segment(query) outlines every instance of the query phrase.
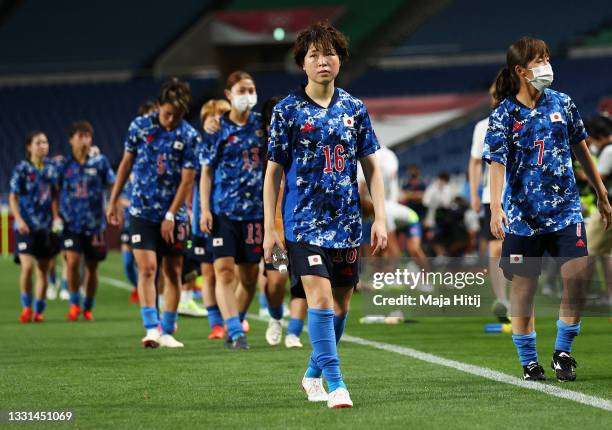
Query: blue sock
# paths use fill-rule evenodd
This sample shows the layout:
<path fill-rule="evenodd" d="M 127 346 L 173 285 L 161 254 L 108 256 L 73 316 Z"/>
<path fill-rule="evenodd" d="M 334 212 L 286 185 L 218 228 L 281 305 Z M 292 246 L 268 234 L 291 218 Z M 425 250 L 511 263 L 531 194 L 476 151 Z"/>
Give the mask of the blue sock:
<path fill-rule="evenodd" d="M 173 334 L 175 330 L 175 325 L 178 317 L 178 313 L 174 312 L 164 311 L 162 315 L 162 319 L 161 324 L 163 334 Z"/>
<path fill-rule="evenodd" d="M 157 309 L 153 307 L 141 307 L 141 315 L 143 322 L 144 327 L 147 329 L 155 328 L 159 325 L 159 321 L 157 311 Z"/>
<path fill-rule="evenodd" d="M 268 306 L 267 298 L 265 294 L 260 292 L 259 295 L 259 302 L 260 308 L 266 309 Z"/>
<path fill-rule="evenodd" d="M 239 317 L 235 316 L 226 320 L 227 332 L 228 336 L 233 340 L 234 340 L 240 336 L 244 336 L 244 334 Z"/>
<path fill-rule="evenodd" d="M 87 296 L 84 299 L 83 304 L 84 310 L 92 310 L 95 304 L 95 297 L 91 297 Z"/>
<path fill-rule="evenodd" d="M 62 277 L 61 284 L 61 289 L 66 290 L 68 290 L 67 279 L 63 278 Z"/>
<path fill-rule="evenodd" d="M 40 314 L 42 314 L 44 311 L 46 307 L 46 300 L 44 299 L 36 299 L 34 305 L 35 313 Z"/>
<path fill-rule="evenodd" d="M 303 319 L 290 318 L 288 324 L 287 332 L 288 334 L 292 334 L 298 337 L 300 337 L 301 334 L 303 329 L 304 321 Z"/>
<path fill-rule="evenodd" d="M 515 345 L 518 351 L 519 359 L 523 367 L 533 361 L 538 363 L 538 358 L 536 348 L 536 333 L 535 331 L 529 334 L 512 334 L 512 338 Z"/>
<path fill-rule="evenodd" d="M 209 306 L 207 307 L 209 323 L 211 330 L 216 325 L 222 326 L 223 324 L 223 319 L 220 312 L 218 305 L 213 305 L 215 306 Z"/>
<path fill-rule="evenodd" d="M 323 375 L 327 382 L 329 393 L 339 388 L 346 388 L 341 374 L 336 347 L 334 327 L 334 311 L 331 309 L 322 309 L 308 308 L 308 330 L 313 350 L 311 357 L 311 362 L 314 358 L 317 367 L 322 370 Z M 310 369 L 307 369 L 307 377 Z"/>
<path fill-rule="evenodd" d="M 284 312 L 284 307 L 282 302 L 280 306 L 276 308 L 268 307 L 268 312 L 270 316 L 271 317 L 276 320 L 281 320 L 283 316 Z"/>
<path fill-rule="evenodd" d="M 55 270 L 51 271 L 50 270 L 49 277 L 49 283 L 55 285 L 56 281 L 56 274 Z"/>
<path fill-rule="evenodd" d="M 334 315 L 334 328 L 335 334 L 336 344 L 337 346 L 339 342 L 345 329 L 348 313 L 347 311 L 347 313 L 339 316 L 338 315 Z"/>
<path fill-rule="evenodd" d="M 21 301 L 22 307 L 26 308 L 30 308 L 32 305 L 32 295 L 27 293 L 22 293 L 21 296 Z"/>
<path fill-rule="evenodd" d="M 570 353 L 571 349 L 575 336 L 579 335 L 581 327 L 581 322 L 573 324 L 568 324 L 558 319 L 557 324 L 557 335 L 555 345 L 555 350 Z"/>
<path fill-rule="evenodd" d="M 239 319 L 241 323 L 246 319 L 247 312 L 239 312 L 238 317 L 239 315 Z"/>
<path fill-rule="evenodd" d="M 124 272 L 127 278 L 132 285 L 136 288 L 138 281 L 138 276 L 133 253 L 130 251 L 123 251 L 122 254 Z"/>
<path fill-rule="evenodd" d="M 70 293 L 70 303 L 74 305 L 80 306 L 81 304 L 81 296 L 79 291 L 75 291 L 77 292 Z"/>

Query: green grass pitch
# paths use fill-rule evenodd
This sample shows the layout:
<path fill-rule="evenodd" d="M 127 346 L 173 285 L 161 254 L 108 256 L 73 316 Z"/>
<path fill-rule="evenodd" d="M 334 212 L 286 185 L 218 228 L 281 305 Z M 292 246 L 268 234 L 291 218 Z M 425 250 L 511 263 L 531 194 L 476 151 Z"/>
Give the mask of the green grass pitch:
<path fill-rule="evenodd" d="M 49 302 L 44 324 L 19 324 L 18 267 L 9 260 L 0 260 L 0 410 L 72 410 L 77 414 L 73 423 L 38 425 L 55 428 L 111 429 L 194 428 L 279 428 L 415 429 L 434 428 L 497 429 L 510 428 L 612 428 L 612 412 L 531 390 L 497 382 L 405 356 L 345 342 L 340 343 L 341 366 L 356 407 L 344 410 L 328 410 L 324 404 L 307 403 L 299 385 L 310 351 L 307 334 L 303 333 L 304 350 L 288 350 L 283 346 L 269 348 L 264 339 L 265 323 L 251 320 L 250 352 L 224 350 L 221 341 L 207 341 L 208 320 L 180 318 L 177 338 L 187 345 L 181 350 L 144 350 L 139 341 L 143 335 L 138 306 L 128 304 L 127 291 L 101 283 L 93 322 L 66 322 L 67 302 Z M 412 348 L 470 364 L 486 367 L 520 377 L 521 371 L 511 339 L 508 334 L 484 335 L 483 324 L 494 321 L 484 318 L 425 318 L 416 323 L 393 326 L 359 325 L 361 295 L 355 296 L 346 334 Z M 538 350 L 550 384 L 612 401 L 612 325 L 607 318 L 586 318 L 573 352 L 578 362 L 578 382 L 562 384 L 554 381 L 549 365 L 555 334 L 554 318 L 537 320 Z M 111 254 L 101 267 L 101 275 L 123 280 L 119 254 Z M 37 424 L 3 424 L 9 428 L 30 427 Z"/>

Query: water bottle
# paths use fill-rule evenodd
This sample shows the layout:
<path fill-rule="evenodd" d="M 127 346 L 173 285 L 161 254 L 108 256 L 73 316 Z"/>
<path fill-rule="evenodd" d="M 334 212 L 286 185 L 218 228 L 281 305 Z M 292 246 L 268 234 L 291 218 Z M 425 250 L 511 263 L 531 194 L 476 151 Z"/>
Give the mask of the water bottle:
<path fill-rule="evenodd" d="M 485 333 L 489 334 L 496 333 L 511 333 L 511 324 L 486 324 L 485 327 Z"/>
<path fill-rule="evenodd" d="M 272 252 L 272 261 L 273 267 L 281 273 L 286 273 L 288 269 L 288 259 L 287 252 L 281 248 L 277 245 L 274 245 Z"/>

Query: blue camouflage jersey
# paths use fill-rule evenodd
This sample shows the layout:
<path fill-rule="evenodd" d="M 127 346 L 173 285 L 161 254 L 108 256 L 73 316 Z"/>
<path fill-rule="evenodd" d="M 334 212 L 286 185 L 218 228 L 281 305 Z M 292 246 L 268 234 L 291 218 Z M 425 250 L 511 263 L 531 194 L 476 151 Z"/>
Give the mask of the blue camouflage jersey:
<path fill-rule="evenodd" d="M 508 219 L 510 233 L 522 236 L 538 235 L 558 231 L 568 226 L 582 221 L 581 209 L 578 191 L 572 166 L 571 146 L 578 143 L 587 137 L 583 122 L 575 105 L 569 96 L 546 88 L 533 110 L 527 107 L 513 97 L 506 98 L 491 114 L 484 145 L 483 159 L 488 162 L 494 161 L 506 166 L 506 186 L 503 199 L 503 206 Z"/>
<path fill-rule="evenodd" d="M 25 160 L 20 162 L 15 168 L 10 179 L 10 192 L 16 194 L 18 198 L 19 213 L 31 231 L 38 231 L 51 230 L 52 220 L 51 208 L 52 196 L 52 188 L 56 186 L 58 179 L 58 172 L 56 163 L 49 159 L 45 159 L 43 166 L 40 170 L 29 161 Z"/>
<path fill-rule="evenodd" d="M 192 217 L 191 232 L 194 236 L 204 238 L 208 237 L 209 235 L 201 231 L 199 224 L 201 214 L 200 195 L 201 166 L 206 164 L 211 147 L 214 143 L 215 134 L 209 134 L 204 131 L 202 140 L 197 146 L 195 151 L 198 169 L 197 167 L 194 184 L 192 200 Z"/>
<path fill-rule="evenodd" d="M 105 192 L 115 181 L 115 174 L 107 158 L 103 154 L 92 157 L 87 156 L 85 163 L 81 165 L 72 154 L 58 162 L 59 169 L 60 207 L 60 214 L 64 222 L 64 229 L 75 233 L 94 234 L 101 233 L 106 228 L 105 217 Z"/>
<path fill-rule="evenodd" d="M 201 139 L 197 131 L 183 119 L 174 130 L 167 131 L 159 124 L 158 113 L 154 112 L 148 115 L 137 117 L 129 127 L 125 143 L 125 151 L 134 154 L 134 158 L 132 171 L 134 175 L 132 192 L 130 194 L 130 215 L 155 223 L 161 223 L 171 205 L 180 184 L 183 169 L 195 169 L 194 149 Z M 176 215 L 176 219 L 181 222 L 185 222 L 187 218 L 186 206 L 182 205 Z"/>
<path fill-rule="evenodd" d="M 251 112 L 247 122 L 244 126 L 240 126 L 231 121 L 227 113 L 222 117 L 220 123 L 220 129 L 212 138 L 208 153 L 202 161 L 213 169 L 212 182 L 212 212 L 237 221 L 259 220 L 263 218 L 263 165 L 261 157 L 265 147 L 265 141 L 262 121 L 259 113 Z"/>
<path fill-rule="evenodd" d="M 132 190 L 132 182 L 133 176 L 131 173 L 124 186 L 121 197 L 129 201 Z M 129 231 L 130 224 L 129 219 L 130 219 L 129 214 L 129 205 L 123 209 L 123 231 Z"/>
<path fill-rule="evenodd" d="M 362 231 L 357 179 L 357 160 L 376 152 L 380 147 L 372 127 L 368 112 L 363 102 L 337 87 L 328 108 L 323 108 L 310 99 L 302 89 L 291 94 L 277 104 L 273 111 L 268 150 L 268 159 L 282 165 L 286 176 L 282 210 L 285 236 L 287 240 L 306 243 L 327 248 L 359 247 Z"/>

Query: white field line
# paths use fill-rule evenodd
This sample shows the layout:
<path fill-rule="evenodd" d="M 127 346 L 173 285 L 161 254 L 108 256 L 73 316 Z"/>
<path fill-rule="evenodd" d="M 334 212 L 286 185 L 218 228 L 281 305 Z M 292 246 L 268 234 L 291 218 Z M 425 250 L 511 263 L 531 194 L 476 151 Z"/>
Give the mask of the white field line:
<path fill-rule="evenodd" d="M 342 338 L 343 342 L 356 344 L 394 353 L 426 362 L 450 368 L 498 382 L 536 391 L 560 398 L 612 412 L 612 401 L 602 398 L 563 388 L 553 385 L 524 380 L 520 378 L 487 368 L 448 359 L 411 348 L 370 340 L 345 334 Z M 131 284 L 110 277 L 99 276 L 100 282 L 128 291 L 132 290 Z M 256 320 L 265 321 L 256 315 L 250 315 L 249 317 Z"/>

